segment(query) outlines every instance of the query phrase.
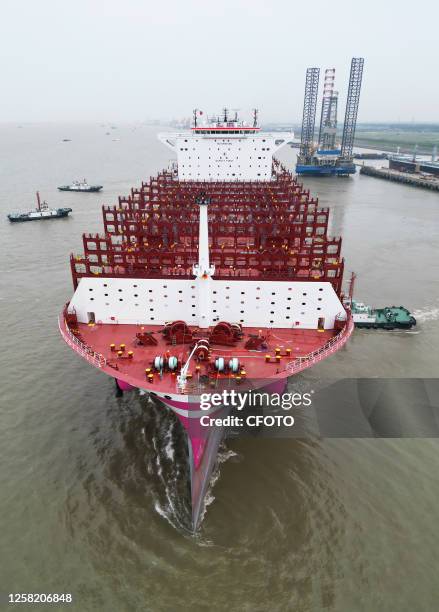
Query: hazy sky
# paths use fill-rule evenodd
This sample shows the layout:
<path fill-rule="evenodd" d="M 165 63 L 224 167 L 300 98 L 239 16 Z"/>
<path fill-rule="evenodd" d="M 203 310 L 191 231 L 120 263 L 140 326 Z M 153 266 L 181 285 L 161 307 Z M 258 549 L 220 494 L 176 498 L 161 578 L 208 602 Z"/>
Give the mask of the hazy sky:
<path fill-rule="evenodd" d="M 203 0 L 0 0 L 0 76 L 2 84 L 0 103 L 0 121 L 94 120 L 103 121 L 137 120 L 188 116 L 194 107 L 215 113 L 225 105 L 247 111 L 255 106 L 260 109 L 261 120 L 297 121 L 301 118 L 305 72 L 307 66 L 334 67 L 343 115 L 351 56 L 364 56 L 365 66 L 359 121 L 439 121 L 438 37 L 439 4 L 430 0 L 419 2 L 400 0 L 307 0 L 295 1 L 229 0 L 212 2 Z"/>

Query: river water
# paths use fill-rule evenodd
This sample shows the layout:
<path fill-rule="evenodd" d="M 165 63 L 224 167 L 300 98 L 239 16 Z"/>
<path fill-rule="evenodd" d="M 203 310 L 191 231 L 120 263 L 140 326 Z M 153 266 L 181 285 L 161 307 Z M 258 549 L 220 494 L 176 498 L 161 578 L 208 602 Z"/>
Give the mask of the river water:
<path fill-rule="evenodd" d="M 80 252 L 82 231 L 101 231 L 100 208 L 167 165 L 168 153 L 155 139 L 156 128 L 137 125 L 46 125 L 0 126 L 0 243 L 2 247 L 0 284 L 2 335 L 1 359 L 0 463 L 0 592 L 72 592 L 75 610 L 134 611 L 214 610 L 275 611 L 335 610 L 340 611 L 437 610 L 439 598 L 437 505 L 439 500 L 439 445 L 437 439 L 233 439 L 224 446 L 201 530 L 194 538 L 183 529 L 188 510 L 184 497 L 185 441 L 172 415 L 136 392 L 116 398 L 113 381 L 76 357 L 58 336 L 57 315 L 72 293 L 68 259 L 70 252 Z M 374 377 L 437 377 L 439 361 L 439 297 L 438 194 L 357 175 L 348 179 L 308 179 L 304 181 L 324 206 L 332 207 L 331 232 L 343 235 L 346 269 L 357 272 L 356 297 L 375 306 L 403 304 L 413 311 L 419 323 L 414 333 L 357 331 L 344 350 L 314 368 L 308 376 L 337 378 Z M 51 205 L 72 206 L 73 214 L 67 219 L 44 223 L 8 224 L 6 213 L 33 207 L 36 188 Z M 101 195 L 57 193 L 56 186 L 84 176 L 105 186 Z M 287 148 L 280 159 L 292 165 L 296 151 Z"/>

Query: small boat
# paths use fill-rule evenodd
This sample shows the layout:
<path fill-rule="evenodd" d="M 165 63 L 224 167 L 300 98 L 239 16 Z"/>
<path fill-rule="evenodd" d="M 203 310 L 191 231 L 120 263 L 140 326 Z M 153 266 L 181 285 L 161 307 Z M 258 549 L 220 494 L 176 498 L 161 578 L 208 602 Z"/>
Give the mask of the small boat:
<path fill-rule="evenodd" d="M 61 140 L 63 141 L 61 142 L 70 142 L 71 140 L 72 139 L 65 138 Z"/>
<path fill-rule="evenodd" d="M 58 190 L 62 191 L 77 192 L 84 192 L 88 193 L 93 192 L 98 192 L 104 187 L 100 185 L 89 185 L 85 178 L 83 181 L 75 181 L 70 185 L 66 185 L 58 187 Z"/>
<path fill-rule="evenodd" d="M 67 217 L 72 210 L 71 208 L 49 208 L 49 207 L 46 201 L 41 202 L 40 199 L 39 192 L 36 193 L 37 201 L 37 208 L 32 211 L 24 213 L 12 213 L 8 215 L 9 222 L 19 222 L 39 220 L 46 220 Z"/>
<path fill-rule="evenodd" d="M 409 329 L 416 325 L 416 320 L 406 308 L 402 306 L 396 306 L 386 307 L 379 309 L 374 309 L 368 306 L 363 303 L 352 300 L 352 313 L 354 325 L 359 328 L 392 330 L 397 329 Z"/>

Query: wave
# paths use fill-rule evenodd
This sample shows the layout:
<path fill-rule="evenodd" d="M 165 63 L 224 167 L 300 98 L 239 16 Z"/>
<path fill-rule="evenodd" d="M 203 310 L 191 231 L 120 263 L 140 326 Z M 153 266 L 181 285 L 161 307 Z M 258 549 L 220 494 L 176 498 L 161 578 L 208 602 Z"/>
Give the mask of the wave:
<path fill-rule="evenodd" d="M 426 322 L 439 320 L 439 306 L 429 306 L 424 308 L 415 310 L 412 314 L 416 318 L 417 322 Z"/>

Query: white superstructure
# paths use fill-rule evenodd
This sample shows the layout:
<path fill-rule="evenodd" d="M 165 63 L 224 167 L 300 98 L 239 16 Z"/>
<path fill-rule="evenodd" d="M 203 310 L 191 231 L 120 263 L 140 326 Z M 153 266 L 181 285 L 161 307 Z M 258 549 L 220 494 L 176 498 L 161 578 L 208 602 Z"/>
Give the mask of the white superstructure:
<path fill-rule="evenodd" d="M 158 139 L 177 154 L 178 180 L 205 181 L 270 181 L 272 177 L 272 155 L 281 147 L 294 138 L 294 132 L 261 132 L 256 123 L 256 112 L 252 127 L 237 119 L 237 115 L 230 121 L 225 108 L 223 117 L 207 121 L 201 125 L 197 120 L 197 114 L 194 110 L 194 125 L 190 132 L 162 133 L 158 135 Z"/>

